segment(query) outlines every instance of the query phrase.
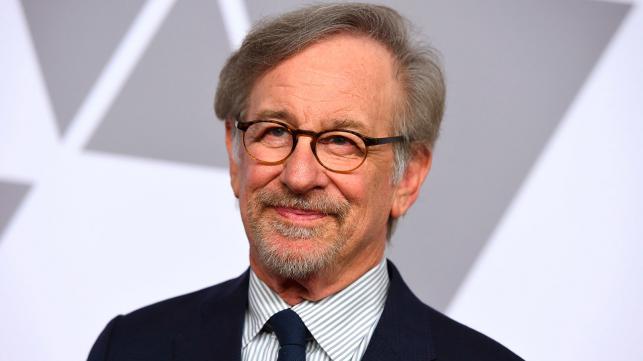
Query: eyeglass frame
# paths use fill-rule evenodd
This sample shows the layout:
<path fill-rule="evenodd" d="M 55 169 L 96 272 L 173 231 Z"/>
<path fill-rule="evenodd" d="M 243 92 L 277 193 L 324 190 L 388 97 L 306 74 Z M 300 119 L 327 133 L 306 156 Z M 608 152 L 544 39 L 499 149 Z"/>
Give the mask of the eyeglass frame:
<path fill-rule="evenodd" d="M 284 163 L 295 151 L 300 135 L 311 137 L 312 139 L 310 143 L 311 149 L 318 163 L 327 170 L 337 173 L 346 174 L 352 172 L 361 166 L 365 161 L 368 155 L 368 149 L 371 146 L 401 142 L 407 140 L 404 136 L 380 137 L 382 138 L 369 137 L 352 130 L 346 129 L 331 129 L 318 132 L 300 129 L 294 129 L 287 124 L 278 120 L 264 119 L 260 119 L 244 122 L 236 118 L 236 128 L 244 132 L 242 139 L 243 145 L 245 150 L 248 155 L 261 164 L 268 165 L 278 165 Z M 316 151 L 317 140 L 324 134 L 338 131 L 352 134 L 358 137 L 363 141 L 365 146 L 364 155 L 360 163 L 350 170 L 338 170 L 332 169 L 325 165 L 319 158 Z M 251 154 L 246 145 L 245 138 L 245 133 L 250 126 L 263 122 L 273 123 L 284 127 L 293 138 L 291 149 L 287 155 L 282 159 L 278 161 L 272 162 L 261 160 Z"/>

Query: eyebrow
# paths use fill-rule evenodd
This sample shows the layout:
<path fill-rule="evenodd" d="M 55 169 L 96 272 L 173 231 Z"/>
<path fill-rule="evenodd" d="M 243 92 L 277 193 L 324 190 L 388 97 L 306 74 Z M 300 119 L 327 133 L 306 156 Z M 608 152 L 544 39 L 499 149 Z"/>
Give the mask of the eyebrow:
<path fill-rule="evenodd" d="M 331 119 L 330 121 L 331 125 L 331 129 L 342 129 L 358 131 L 363 133 L 367 130 L 363 123 L 357 121 L 352 119 L 346 118 L 340 119 Z"/>
<path fill-rule="evenodd" d="M 294 123 L 293 122 L 295 118 L 291 113 L 285 110 L 263 110 L 257 114 L 257 118 L 260 119 L 272 119 L 285 121 L 290 123 Z"/>
<path fill-rule="evenodd" d="M 359 132 L 366 132 L 368 130 L 363 123 L 353 119 L 347 118 L 335 118 L 322 122 L 326 125 L 323 130 L 327 130 L 340 129 L 351 130 Z M 280 120 L 290 124 L 294 127 L 296 123 L 296 117 L 291 113 L 286 110 L 263 110 L 256 115 L 257 119 L 269 119 Z"/>

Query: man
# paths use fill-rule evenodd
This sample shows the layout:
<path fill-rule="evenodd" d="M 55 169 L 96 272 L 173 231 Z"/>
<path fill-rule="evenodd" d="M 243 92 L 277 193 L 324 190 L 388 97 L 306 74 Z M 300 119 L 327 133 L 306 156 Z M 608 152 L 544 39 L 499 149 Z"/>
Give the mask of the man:
<path fill-rule="evenodd" d="M 431 166 L 432 149 L 443 113 L 444 87 L 441 70 L 431 50 L 413 44 L 408 37 L 405 21 L 394 11 L 385 7 L 360 4 L 338 4 L 308 7 L 259 24 L 249 33 L 239 51 L 232 55 L 222 71 L 215 101 L 216 115 L 225 121 L 232 190 L 239 201 L 241 215 L 250 246 L 250 270 L 237 279 L 153 305 L 112 320 L 95 343 L 88 360 L 520 360 L 516 355 L 494 341 L 454 321 L 421 303 L 407 288 L 394 266 L 384 260 L 385 245 L 397 219 L 411 207 Z"/>

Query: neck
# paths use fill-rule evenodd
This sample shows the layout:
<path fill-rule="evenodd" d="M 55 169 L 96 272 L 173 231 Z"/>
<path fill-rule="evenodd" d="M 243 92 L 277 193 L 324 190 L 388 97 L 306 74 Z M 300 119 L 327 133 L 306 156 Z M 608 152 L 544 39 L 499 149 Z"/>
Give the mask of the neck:
<path fill-rule="evenodd" d="M 298 304 L 306 300 L 311 301 L 318 301 L 336 293 L 345 288 L 378 264 L 382 259 L 385 250 L 383 250 L 371 256 L 362 257 L 363 259 L 358 262 L 354 260 L 351 265 L 343 265 L 339 264 L 314 274 L 304 279 L 290 279 L 282 277 L 267 269 L 251 255 L 250 260 L 251 267 L 257 276 L 282 298 L 285 302 L 291 306 Z"/>

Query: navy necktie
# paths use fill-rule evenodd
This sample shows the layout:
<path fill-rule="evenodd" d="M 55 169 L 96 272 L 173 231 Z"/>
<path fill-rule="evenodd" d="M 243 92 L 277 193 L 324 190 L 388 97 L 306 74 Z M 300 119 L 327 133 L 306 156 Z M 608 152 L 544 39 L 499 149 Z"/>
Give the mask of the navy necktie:
<path fill-rule="evenodd" d="M 277 361 L 305 361 L 306 339 L 309 333 L 301 318 L 295 312 L 290 309 L 285 309 L 273 315 L 268 322 L 278 338 L 280 346 L 279 353 Z"/>

